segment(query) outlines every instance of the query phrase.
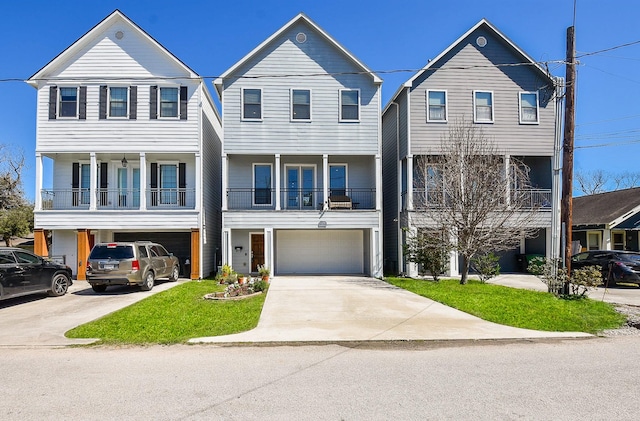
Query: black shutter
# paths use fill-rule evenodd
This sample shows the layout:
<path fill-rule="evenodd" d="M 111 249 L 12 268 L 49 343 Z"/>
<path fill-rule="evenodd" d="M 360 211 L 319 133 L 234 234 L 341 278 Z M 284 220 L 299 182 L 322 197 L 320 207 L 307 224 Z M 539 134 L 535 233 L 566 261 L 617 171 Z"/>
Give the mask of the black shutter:
<path fill-rule="evenodd" d="M 86 120 L 86 115 L 87 93 L 87 87 L 85 86 L 80 86 L 79 91 L 79 112 L 78 116 L 80 120 Z"/>
<path fill-rule="evenodd" d="M 188 90 L 186 86 L 181 86 L 180 89 L 180 119 L 183 120 L 187 120 L 188 98 Z"/>
<path fill-rule="evenodd" d="M 107 189 L 108 185 L 108 164 L 105 162 L 100 163 L 100 205 L 104 206 L 108 204 L 108 193 Z"/>
<path fill-rule="evenodd" d="M 178 170 L 178 175 L 179 197 L 179 206 L 185 206 L 186 202 L 186 163 L 179 163 Z"/>
<path fill-rule="evenodd" d="M 151 86 L 150 89 L 150 119 L 157 119 L 157 93 L 158 87 L 156 86 Z"/>
<path fill-rule="evenodd" d="M 131 86 L 129 89 L 129 94 L 130 98 L 129 99 L 130 103 L 129 114 L 129 119 L 134 120 L 138 119 L 137 118 L 137 86 Z"/>
<path fill-rule="evenodd" d="M 75 162 L 72 165 L 72 206 L 78 206 L 79 204 L 79 163 Z"/>
<path fill-rule="evenodd" d="M 56 119 L 56 115 L 57 95 L 57 86 L 50 86 L 49 101 L 49 119 Z"/>
<path fill-rule="evenodd" d="M 158 206 L 158 163 L 151 163 L 151 177 L 150 181 L 151 193 L 151 206 Z"/>
<path fill-rule="evenodd" d="M 100 87 L 99 100 L 99 119 L 106 119 L 107 117 L 107 86 L 105 85 L 101 85 Z"/>

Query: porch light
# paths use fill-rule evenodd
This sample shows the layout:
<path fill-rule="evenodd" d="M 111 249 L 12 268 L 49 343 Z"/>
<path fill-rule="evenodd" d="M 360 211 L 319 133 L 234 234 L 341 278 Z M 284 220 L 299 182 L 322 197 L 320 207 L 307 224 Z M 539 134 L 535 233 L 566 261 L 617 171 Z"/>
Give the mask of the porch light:
<path fill-rule="evenodd" d="M 122 167 L 125 168 L 127 167 L 128 162 L 126 158 L 127 157 L 123 155 L 123 159 L 121 161 Z"/>

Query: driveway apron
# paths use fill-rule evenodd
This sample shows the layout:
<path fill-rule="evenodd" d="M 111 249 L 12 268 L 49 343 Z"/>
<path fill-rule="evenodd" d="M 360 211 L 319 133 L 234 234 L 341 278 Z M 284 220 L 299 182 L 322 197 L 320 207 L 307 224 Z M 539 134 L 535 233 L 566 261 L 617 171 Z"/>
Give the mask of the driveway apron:
<path fill-rule="evenodd" d="M 364 277 L 332 276 L 279 276 L 273 278 L 258 325 L 254 330 L 232 335 L 191 339 L 191 343 L 300 342 L 372 341 L 409 340 L 458 340 L 581 337 L 588 337 L 592 335 L 579 332 L 547 332 L 515 328 L 492 323 L 396 287 L 377 279 Z"/>

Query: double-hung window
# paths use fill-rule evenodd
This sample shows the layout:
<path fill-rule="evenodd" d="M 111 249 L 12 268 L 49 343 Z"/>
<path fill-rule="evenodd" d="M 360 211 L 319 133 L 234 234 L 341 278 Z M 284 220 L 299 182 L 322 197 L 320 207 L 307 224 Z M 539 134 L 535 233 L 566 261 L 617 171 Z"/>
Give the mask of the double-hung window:
<path fill-rule="evenodd" d="M 447 96 L 446 91 L 427 90 L 427 122 L 447 122 Z"/>
<path fill-rule="evenodd" d="M 128 88 L 124 87 L 109 87 L 109 117 L 128 117 Z"/>
<path fill-rule="evenodd" d="M 159 114 L 161 118 L 165 118 L 178 117 L 178 108 L 179 90 L 178 88 L 160 87 L 160 110 Z"/>
<path fill-rule="evenodd" d="M 262 120 L 262 89 L 242 89 L 242 118 L 245 120 Z"/>
<path fill-rule="evenodd" d="M 519 92 L 519 105 L 520 109 L 519 113 L 520 117 L 520 124 L 536 124 L 539 122 L 538 101 L 538 92 Z"/>
<path fill-rule="evenodd" d="M 254 170 L 254 193 L 253 204 L 267 206 L 272 204 L 272 176 L 271 178 L 272 168 L 271 164 L 254 164 L 253 168 Z"/>
<path fill-rule="evenodd" d="M 493 98 L 493 92 L 487 91 L 474 91 L 474 122 L 479 123 L 494 123 Z"/>
<path fill-rule="evenodd" d="M 292 106 L 291 113 L 291 119 L 294 120 L 311 121 L 311 90 L 293 89 L 291 91 L 291 102 Z"/>
<path fill-rule="evenodd" d="M 360 109 L 360 90 L 348 90 L 340 90 L 340 121 L 359 121 L 360 117 L 359 109 Z"/>
<path fill-rule="evenodd" d="M 59 98 L 58 117 L 76 117 L 78 110 L 78 89 L 75 87 L 59 87 Z"/>

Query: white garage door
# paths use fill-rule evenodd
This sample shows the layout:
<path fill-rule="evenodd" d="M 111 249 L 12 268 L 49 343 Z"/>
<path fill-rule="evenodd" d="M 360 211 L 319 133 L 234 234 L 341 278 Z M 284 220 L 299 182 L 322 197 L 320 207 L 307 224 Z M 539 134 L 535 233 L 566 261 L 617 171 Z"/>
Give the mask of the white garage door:
<path fill-rule="evenodd" d="M 279 230 L 276 234 L 276 274 L 364 274 L 363 232 L 356 230 Z"/>

